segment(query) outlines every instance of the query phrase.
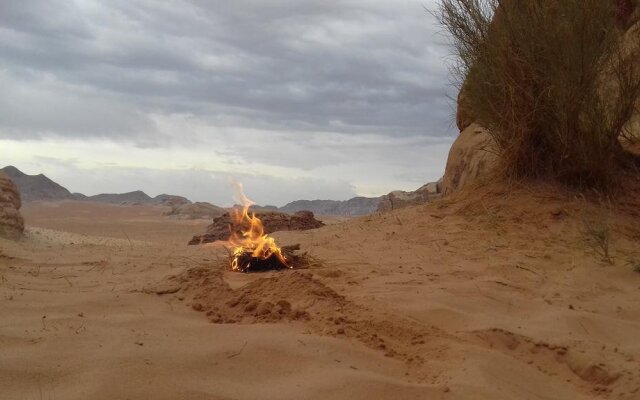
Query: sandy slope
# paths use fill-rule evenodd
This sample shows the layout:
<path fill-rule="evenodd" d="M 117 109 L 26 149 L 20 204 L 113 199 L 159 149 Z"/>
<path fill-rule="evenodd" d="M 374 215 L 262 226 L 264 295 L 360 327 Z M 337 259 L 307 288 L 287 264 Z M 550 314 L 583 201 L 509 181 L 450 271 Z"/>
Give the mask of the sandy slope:
<path fill-rule="evenodd" d="M 282 244 L 298 243 L 324 262 L 311 270 L 249 275 L 224 272 L 217 260 L 225 254 L 219 246 L 189 247 L 183 245 L 190 236 L 203 230 L 206 220 L 193 224 L 161 218 L 161 211 L 150 207 L 89 206 L 77 213 L 73 206 L 42 204 L 25 208 L 29 237 L 20 243 L 0 242 L 0 383 L 4 399 L 166 398 L 177 399 L 412 399 L 539 399 L 640 398 L 640 277 L 626 262 L 640 258 L 640 227 L 637 203 L 618 204 L 607 210 L 543 188 L 535 193 L 519 188 L 508 192 L 502 189 L 481 191 L 469 199 L 459 198 L 335 224 L 316 231 L 277 233 Z M 613 267 L 595 255 L 584 234 L 586 223 L 611 226 Z"/>

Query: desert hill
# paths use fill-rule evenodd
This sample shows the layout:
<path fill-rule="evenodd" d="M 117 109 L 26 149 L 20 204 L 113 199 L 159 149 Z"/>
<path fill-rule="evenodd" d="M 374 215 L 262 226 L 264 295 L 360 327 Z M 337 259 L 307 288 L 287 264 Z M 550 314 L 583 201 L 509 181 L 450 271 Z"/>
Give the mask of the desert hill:
<path fill-rule="evenodd" d="M 68 190 L 42 174 L 34 175 L 28 175 L 13 166 L 8 166 L 1 169 L 16 185 L 21 193 L 22 199 L 24 202 L 39 200 L 69 200 L 75 198 Z"/>
<path fill-rule="evenodd" d="M 85 200 L 90 201 L 105 203 L 116 204 L 121 204 L 126 203 L 130 204 L 137 203 L 139 204 L 144 203 L 151 203 L 153 199 L 148 195 L 142 191 L 135 191 L 124 193 L 108 193 L 100 194 L 92 196 L 87 196 Z"/>
<path fill-rule="evenodd" d="M 325 200 L 299 200 L 291 202 L 279 208 L 279 212 L 294 213 L 300 211 L 310 211 L 318 215 L 349 216 L 358 216 L 370 214 L 376 211 L 380 198 L 355 197 L 345 201 Z"/>
<path fill-rule="evenodd" d="M 23 195 L 24 202 L 37 201 L 76 200 L 113 204 L 163 204 L 177 209 L 172 215 L 207 215 L 218 216 L 219 212 L 214 211 L 211 207 L 220 208 L 212 204 L 209 208 L 204 202 L 198 206 L 186 207 L 193 202 L 182 196 L 163 194 L 153 197 L 140 190 L 124 193 L 105 193 L 89 196 L 79 193 L 70 193 L 67 189 L 43 175 L 26 175 L 15 167 L 9 166 L 2 169 L 16 184 Z M 282 207 L 268 206 L 256 206 L 252 209 L 261 212 L 276 211 L 293 214 L 299 211 L 310 211 L 317 215 L 340 216 L 357 216 L 370 214 L 376 211 L 381 198 L 355 197 L 345 201 L 323 200 L 300 200 L 294 201 Z M 208 207 L 208 211 L 203 210 Z"/>
<path fill-rule="evenodd" d="M 186 203 L 174 205 L 172 206 L 171 210 L 164 213 L 164 215 L 180 219 L 203 219 L 201 218 L 213 219 L 221 216 L 227 212 L 227 210 L 207 202 L 196 202 L 194 203 Z"/>
<path fill-rule="evenodd" d="M 142 191 L 135 191 L 124 193 L 105 193 L 96 195 L 88 196 L 81 193 L 72 193 L 66 188 L 47 177 L 43 174 L 33 175 L 29 175 L 24 173 L 14 166 L 8 166 L 1 169 L 0 171 L 5 173 L 15 183 L 21 194 L 22 200 L 26 202 L 37 201 L 48 201 L 71 200 L 89 201 L 112 204 L 161 204 L 170 206 L 186 204 L 190 204 L 191 201 L 181 196 L 166 194 L 161 194 L 153 198 Z"/>

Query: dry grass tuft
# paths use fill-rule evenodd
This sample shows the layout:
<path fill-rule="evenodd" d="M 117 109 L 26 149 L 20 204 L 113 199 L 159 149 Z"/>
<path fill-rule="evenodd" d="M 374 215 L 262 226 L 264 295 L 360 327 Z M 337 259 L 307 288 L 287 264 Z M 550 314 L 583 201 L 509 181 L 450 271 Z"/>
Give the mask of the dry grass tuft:
<path fill-rule="evenodd" d="M 628 262 L 628 263 L 631 267 L 632 271 L 639 273 L 640 273 L 640 259 L 633 259 Z"/>
<path fill-rule="evenodd" d="M 610 252 L 611 236 L 610 228 L 606 223 L 600 222 L 593 222 L 585 221 L 584 235 L 587 242 L 593 250 L 595 254 L 599 256 L 601 260 L 613 266 L 614 262 Z"/>

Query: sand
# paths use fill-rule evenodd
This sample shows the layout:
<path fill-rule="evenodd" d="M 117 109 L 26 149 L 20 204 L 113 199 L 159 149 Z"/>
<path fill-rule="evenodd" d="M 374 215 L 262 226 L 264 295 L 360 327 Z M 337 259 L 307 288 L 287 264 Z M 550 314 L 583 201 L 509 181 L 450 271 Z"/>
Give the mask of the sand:
<path fill-rule="evenodd" d="M 72 202 L 27 204 L 24 210 L 28 234 L 21 242 L 0 241 L 0 386 L 3 399 L 562 399 L 640 399 L 640 273 L 633 271 L 632 262 L 640 258 L 640 228 L 637 204 L 621 204 L 611 208 L 597 207 L 554 190 L 495 189 L 378 215 L 337 221 L 316 231 L 276 233 L 281 245 L 297 243 L 322 262 L 310 269 L 256 274 L 236 274 L 223 268 L 224 249 L 219 245 L 185 246 L 191 236 L 203 232 L 208 220 L 182 221 L 162 217 L 163 207 L 104 205 Z M 584 228 L 602 223 L 610 227 L 612 265 L 605 261 Z"/>

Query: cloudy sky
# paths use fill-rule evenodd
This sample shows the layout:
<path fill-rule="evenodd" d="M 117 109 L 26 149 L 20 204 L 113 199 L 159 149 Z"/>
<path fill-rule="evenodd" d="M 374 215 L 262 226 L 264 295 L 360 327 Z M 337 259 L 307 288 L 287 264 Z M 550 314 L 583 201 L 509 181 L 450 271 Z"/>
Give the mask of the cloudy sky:
<path fill-rule="evenodd" d="M 0 3 L 0 164 L 11 164 L 30 174 L 43 172 L 72 191 L 90 194 L 141 189 L 152 195 L 167 192 L 224 205 L 232 203 L 230 179 L 243 181 L 247 194 L 259 203 L 281 205 L 295 199 L 347 199 L 355 195 L 374 196 L 398 189 L 412 190 L 441 176 L 454 133 L 446 59 L 451 51 L 427 9 L 433 8 L 434 0 L 217 0 L 203 1 L 113 0 L 20 0 Z"/>

